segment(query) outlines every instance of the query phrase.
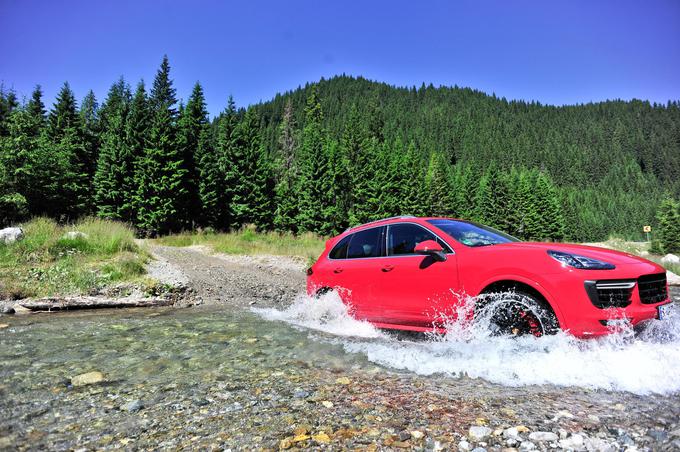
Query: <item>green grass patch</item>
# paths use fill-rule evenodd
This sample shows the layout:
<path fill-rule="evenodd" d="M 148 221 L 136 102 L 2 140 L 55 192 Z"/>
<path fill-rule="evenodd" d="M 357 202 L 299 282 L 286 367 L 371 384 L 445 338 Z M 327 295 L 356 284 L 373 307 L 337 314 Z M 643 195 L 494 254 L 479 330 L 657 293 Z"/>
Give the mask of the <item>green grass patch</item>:
<path fill-rule="evenodd" d="M 183 247 L 197 245 L 207 246 L 220 253 L 242 255 L 264 255 L 262 254 L 301 257 L 308 261 L 316 259 L 324 249 L 325 239 L 311 233 L 296 235 L 289 233 L 259 232 L 253 227 L 246 227 L 238 231 L 227 233 L 199 232 L 176 234 L 154 239 L 154 243 L 168 246 Z"/>
<path fill-rule="evenodd" d="M 149 257 L 148 253 L 135 243 L 134 229 L 120 223 L 93 218 L 87 218 L 70 225 L 59 225 L 51 219 L 37 218 L 21 226 L 25 235 L 21 241 L 10 245 L 0 244 L 0 299 L 7 298 L 14 299 L 28 297 L 91 293 L 109 284 L 139 280 L 145 273 L 145 264 Z M 85 235 L 69 239 L 64 236 L 69 231 L 80 231 Z"/>

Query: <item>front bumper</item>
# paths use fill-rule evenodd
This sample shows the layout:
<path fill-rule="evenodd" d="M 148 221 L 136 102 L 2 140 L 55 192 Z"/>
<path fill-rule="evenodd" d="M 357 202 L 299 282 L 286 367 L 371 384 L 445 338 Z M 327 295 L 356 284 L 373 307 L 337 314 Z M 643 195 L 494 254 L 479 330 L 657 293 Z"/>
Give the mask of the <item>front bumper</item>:
<path fill-rule="evenodd" d="M 577 270 L 566 272 L 560 275 L 551 275 L 546 288 L 556 301 L 558 318 L 561 328 L 578 337 L 595 337 L 608 334 L 620 327 L 622 320 L 634 326 L 644 322 L 658 317 L 658 306 L 671 302 L 666 284 L 666 296 L 657 302 L 643 303 L 641 299 L 638 281 L 640 277 L 660 272 L 659 268 L 653 265 L 641 264 L 618 266 L 615 271 L 591 271 Z M 605 303 L 597 303 L 593 298 L 592 288 L 595 281 L 631 281 L 636 283 L 631 289 L 629 300 L 625 303 L 614 303 L 614 307 L 607 307 Z"/>

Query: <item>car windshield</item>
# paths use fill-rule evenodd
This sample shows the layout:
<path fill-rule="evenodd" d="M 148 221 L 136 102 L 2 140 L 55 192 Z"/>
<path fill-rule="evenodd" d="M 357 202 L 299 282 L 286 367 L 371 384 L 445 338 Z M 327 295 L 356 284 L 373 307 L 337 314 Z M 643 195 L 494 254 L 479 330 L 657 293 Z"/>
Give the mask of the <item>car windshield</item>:
<path fill-rule="evenodd" d="M 464 245 L 472 247 L 479 247 L 521 241 L 516 238 L 490 227 L 470 222 L 456 220 L 442 219 L 436 219 L 432 220 L 426 220 L 431 224 L 437 227 L 456 240 Z"/>

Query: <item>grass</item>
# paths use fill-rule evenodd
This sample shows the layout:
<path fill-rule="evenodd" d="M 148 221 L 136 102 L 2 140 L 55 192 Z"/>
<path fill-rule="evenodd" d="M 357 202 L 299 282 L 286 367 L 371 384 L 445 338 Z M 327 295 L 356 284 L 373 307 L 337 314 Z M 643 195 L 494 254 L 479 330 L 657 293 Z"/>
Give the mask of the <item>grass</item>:
<path fill-rule="evenodd" d="M 124 224 L 100 219 L 88 218 L 71 225 L 59 225 L 52 220 L 44 218 L 36 218 L 21 226 L 25 235 L 22 240 L 10 245 L 0 244 L 0 299 L 17 299 L 27 297 L 80 294 L 90 293 L 112 283 L 134 281 L 142 278 L 145 273 L 145 264 L 149 254 L 134 242 L 134 231 Z M 83 237 L 65 238 L 67 231 L 78 231 L 84 233 Z"/>
<path fill-rule="evenodd" d="M 599 246 L 625 252 L 635 255 L 638 255 L 661 265 L 675 274 L 680 274 L 680 265 L 676 264 L 665 264 L 660 261 L 665 256 L 648 252 L 651 246 L 651 242 L 640 242 L 628 241 L 619 237 L 610 237 L 607 241 L 598 243 L 592 243 L 592 245 Z"/>
<path fill-rule="evenodd" d="M 228 233 L 197 232 L 176 234 L 155 239 L 154 242 L 163 245 L 180 247 L 196 245 L 205 245 L 217 252 L 228 254 L 255 255 L 260 255 L 264 254 L 301 257 L 312 262 L 318 258 L 324 248 L 325 239 L 311 233 L 296 235 L 290 233 L 262 232 L 257 232 L 254 227 L 250 226 L 237 231 Z"/>

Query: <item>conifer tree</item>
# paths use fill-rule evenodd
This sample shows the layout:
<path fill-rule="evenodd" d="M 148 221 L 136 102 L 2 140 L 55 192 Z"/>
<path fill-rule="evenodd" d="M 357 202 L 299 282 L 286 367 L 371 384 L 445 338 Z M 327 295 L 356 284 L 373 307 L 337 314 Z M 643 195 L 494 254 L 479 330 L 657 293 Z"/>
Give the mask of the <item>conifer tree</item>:
<path fill-rule="evenodd" d="M 312 87 L 305 111 L 306 121 L 303 129 L 300 156 L 300 176 L 297 190 L 300 196 L 297 220 L 301 231 L 308 231 L 327 234 L 334 229 L 335 207 L 333 200 L 332 187 L 330 183 L 331 165 L 328 156 L 327 136 L 322 125 L 323 115 L 315 87 Z"/>
<path fill-rule="evenodd" d="M 297 228 L 296 217 L 298 212 L 295 185 L 298 171 L 297 164 L 297 157 L 299 142 L 296 123 L 291 102 L 287 101 L 284 109 L 282 121 L 279 127 L 278 148 L 278 160 L 276 176 L 275 199 L 276 209 L 275 207 L 274 227 L 279 231 L 291 231 L 296 232 Z"/>
<path fill-rule="evenodd" d="M 199 193 L 204 219 L 207 225 L 220 230 L 228 230 L 232 223 L 233 216 L 230 204 L 231 189 L 227 185 L 233 181 L 227 179 L 227 169 L 231 161 L 232 149 L 235 145 L 235 137 L 234 132 L 238 122 L 236 108 L 232 97 L 230 95 L 227 108 L 216 121 L 214 128 L 215 138 L 210 140 L 205 138 L 201 141 L 202 145 L 209 148 L 200 152 L 199 168 Z"/>
<path fill-rule="evenodd" d="M 675 200 L 670 197 L 666 197 L 660 204 L 657 213 L 657 219 L 659 223 L 660 239 L 661 250 L 665 253 L 680 253 L 680 206 Z"/>
<path fill-rule="evenodd" d="M 450 166 L 446 158 L 440 152 L 435 152 L 431 154 L 425 180 L 425 186 L 427 197 L 427 207 L 430 216 L 440 216 L 445 217 L 454 215 L 453 209 L 454 205 L 453 198 L 453 191 L 450 184 L 451 182 Z"/>
<path fill-rule="evenodd" d="M 150 121 L 148 136 L 142 157 L 138 161 L 135 174 L 137 190 L 134 202 L 137 213 L 137 225 L 145 234 L 153 236 L 179 230 L 187 226 L 187 218 L 182 216 L 181 200 L 185 199 L 187 189 L 184 185 L 186 171 L 181 153 L 178 149 L 176 140 L 177 130 L 177 117 L 175 92 L 170 77 L 170 67 L 167 57 L 164 57 L 153 84 L 149 99 Z"/>
<path fill-rule="evenodd" d="M 131 182 L 134 170 L 134 162 L 126 137 L 127 120 L 130 108 L 131 96 L 127 83 L 122 78 L 111 87 L 101 110 L 101 148 L 94 178 L 95 199 L 99 217 L 127 221 L 133 220 L 130 210 L 131 204 Z"/>
<path fill-rule="evenodd" d="M 45 139 L 41 140 L 43 152 L 54 154 L 54 165 L 51 169 L 56 175 L 45 182 L 54 196 L 53 201 L 47 207 L 47 213 L 54 218 L 67 219 L 74 219 L 89 212 L 91 207 L 91 182 L 89 170 L 91 164 L 91 157 L 88 153 L 82 133 L 82 126 L 73 93 L 66 82 L 59 93 L 53 108 L 49 113 Z"/>
<path fill-rule="evenodd" d="M 44 103 L 42 99 L 43 93 L 40 85 L 37 85 L 32 93 L 31 98 L 28 102 L 26 108 L 27 113 L 33 121 L 34 126 L 30 128 L 30 134 L 37 137 L 42 129 L 44 128 L 46 119 L 46 111 Z"/>
<path fill-rule="evenodd" d="M 272 224 L 271 200 L 272 190 L 270 167 L 261 145 L 259 126 L 259 118 L 254 109 L 249 109 L 234 130 L 234 145 L 230 148 L 232 152 L 227 155 L 227 188 L 230 201 L 230 210 L 232 214 L 232 228 L 248 224 L 254 224 L 264 230 Z"/>
<path fill-rule="evenodd" d="M 184 175 L 184 180 L 182 184 L 185 188 L 185 198 L 180 201 L 182 211 L 181 215 L 187 217 L 194 227 L 201 216 L 201 207 L 199 189 L 199 164 L 201 157 L 200 153 L 206 149 L 206 144 L 201 142 L 209 137 L 208 133 L 209 123 L 204 94 L 201 85 L 197 82 L 194 86 L 192 93 L 185 108 L 181 110 L 179 122 L 178 146 L 182 156 Z"/>

